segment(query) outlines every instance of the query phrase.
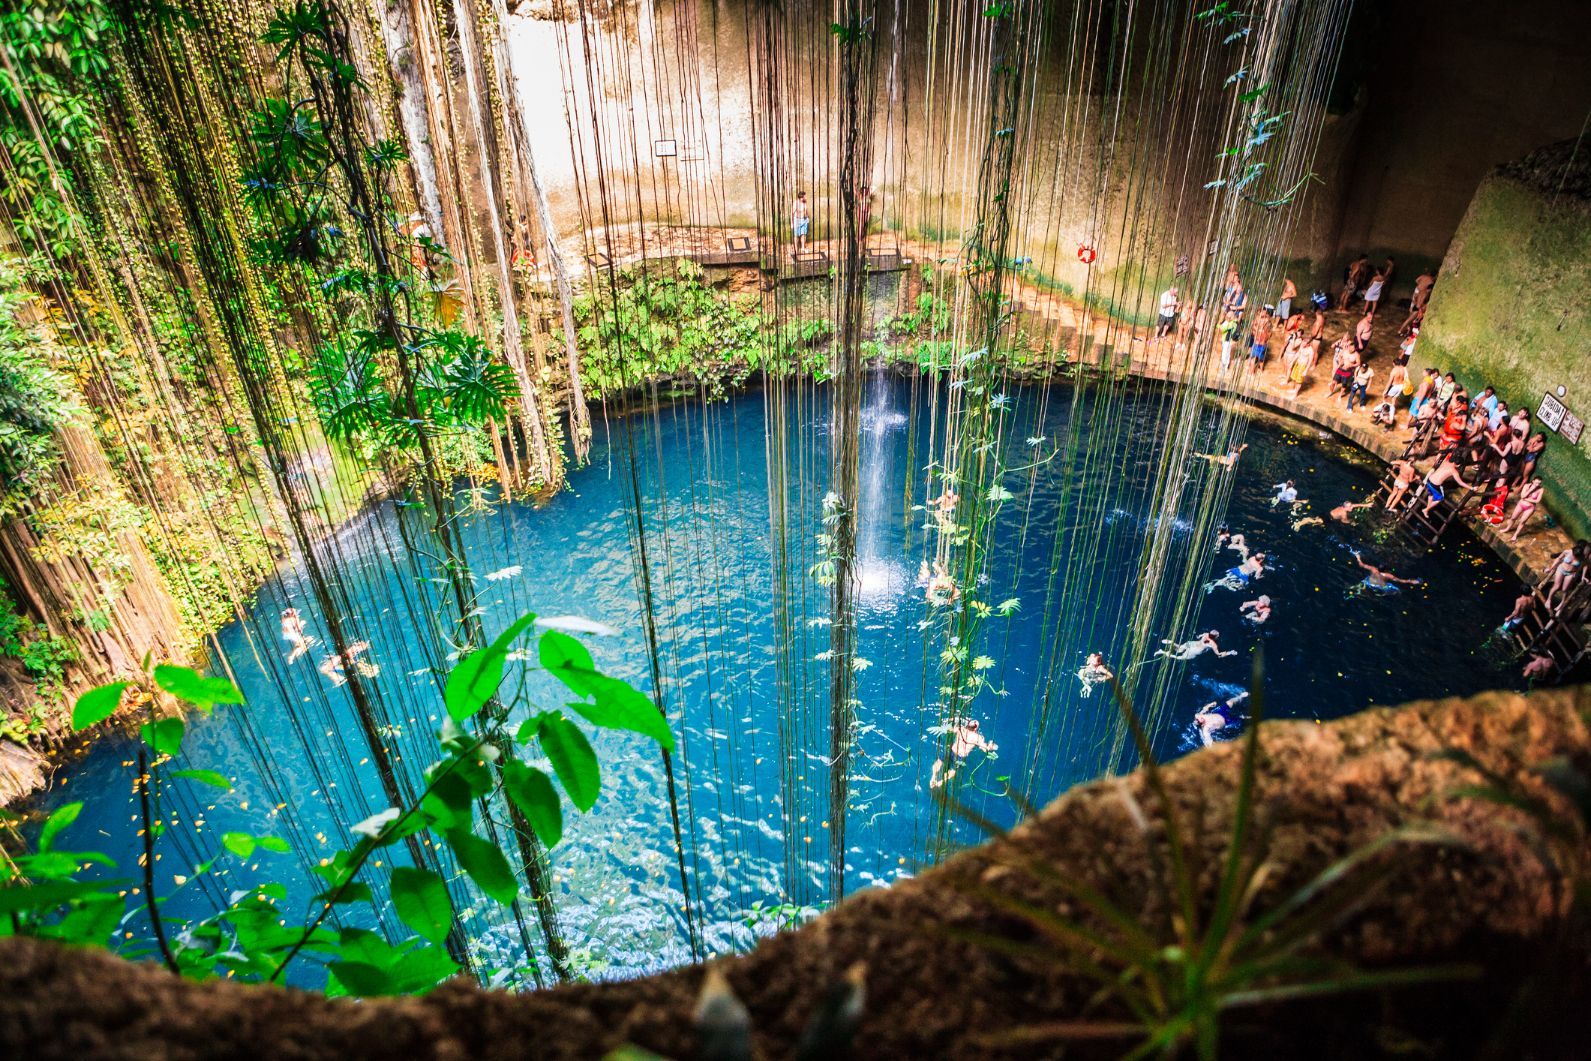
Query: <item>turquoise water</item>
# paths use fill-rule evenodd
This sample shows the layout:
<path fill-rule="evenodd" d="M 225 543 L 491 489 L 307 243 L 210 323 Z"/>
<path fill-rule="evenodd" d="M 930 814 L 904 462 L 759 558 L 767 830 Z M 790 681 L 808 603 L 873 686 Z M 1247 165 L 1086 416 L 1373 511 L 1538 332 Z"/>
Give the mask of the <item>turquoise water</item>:
<path fill-rule="evenodd" d="M 827 460 L 826 392 L 788 402 L 797 431 L 786 445 L 792 485 L 782 520 L 769 509 L 768 399 L 758 392 L 706 407 L 686 401 L 598 424 L 592 463 L 544 505 L 512 504 L 469 516 L 463 530 L 490 632 L 527 610 L 603 621 L 619 633 L 587 640 L 603 668 L 648 690 L 652 683 L 632 554 L 631 498 L 637 493 L 652 577 L 665 702 L 677 737 L 690 894 L 709 953 L 745 947 L 772 924 L 753 907 L 785 901 L 806 910 L 824 904 L 829 831 L 827 743 L 827 591 L 809 577 Z M 1200 705 L 1242 688 L 1252 644 L 1264 640 L 1271 716 L 1324 720 L 1379 704 L 1517 684 L 1486 638 L 1511 605 L 1513 576 L 1467 535 L 1420 557 L 1370 519 L 1357 526 L 1290 526 L 1298 514 L 1270 505 L 1274 483 L 1294 478 L 1315 515 L 1374 489 L 1374 467 L 1318 432 L 1251 424 L 1226 521 L 1278 564 L 1246 594 L 1213 589 L 1185 630 L 1154 630 L 1156 639 L 1216 628 L 1237 658 L 1149 664 L 1136 678 L 1168 677 L 1171 706 L 1152 734 L 1159 754 L 1176 755 L 1198 744 L 1190 720 Z M 1011 619 L 991 621 L 984 646 L 1003 696 L 982 696 L 973 709 L 999 754 L 962 763 L 959 796 L 1006 821 L 1005 777 L 1039 801 L 1104 770 L 1116 711 L 1105 692 L 1085 699 L 1073 674 L 1091 650 L 1121 659 L 1166 405 L 1158 391 L 1100 411 L 1059 387 L 1016 389 L 1006 432 L 1014 472 L 993 543 L 988 598 L 1023 602 Z M 278 616 L 291 603 L 324 639 L 308 589 L 292 569 L 263 589 L 253 613 L 217 638 L 249 703 L 190 720 L 184 765 L 218 769 L 236 780 L 231 794 L 173 783 L 162 810 L 172 823 L 156 869 L 173 914 L 200 915 L 246 881 L 279 880 L 307 907 L 309 862 L 350 844 L 346 827 L 383 807 L 345 694 L 315 669 L 323 649 L 288 665 Z M 872 664 L 858 675 L 859 719 L 847 817 L 848 887 L 881 886 L 930 864 L 941 837 L 927 782 L 941 743 L 934 735 L 938 644 L 921 627 L 929 615 L 916 574 L 926 550 L 920 469 L 930 460 L 929 388 L 877 377 L 864 417 L 859 653 Z M 597 738 L 605 792 L 592 814 L 568 813 L 566 838 L 552 855 L 559 907 L 581 971 L 595 976 L 636 975 L 690 960 L 660 759 L 640 738 L 605 732 Z M 349 611 L 360 616 L 389 706 L 391 747 L 414 771 L 435 758 L 430 735 L 441 715 L 434 677 L 447 663 L 428 654 L 406 603 L 416 597 L 389 506 L 374 507 L 327 548 L 343 573 Z M 45 806 L 81 799 L 87 806 L 60 843 L 106 851 L 136 873 L 130 741 L 106 737 L 59 778 Z M 459 885 L 458 904 L 487 964 L 514 965 L 517 939 L 494 907 Z M 231 830 L 286 836 L 302 854 L 221 860 L 215 874 L 179 885 Z M 1349 548 L 1423 585 L 1386 595 L 1362 592 Z M 1076 435 L 1110 439 L 1091 462 L 1046 455 Z M 1243 621 L 1237 605 L 1263 591 L 1276 603 L 1263 627 Z M 775 571 L 786 573 L 790 641 L 777 635 Z M 1235 553 L 1209 551 L 1207 579 L 1237 563 Z M 976 841 L 972 827 L 952 821 L 950 842 Z M 1191 524 L 1175 527 L 1174 547 L 1193 548 Z M 535 699 L 553 692 L 532 675 L 522 690 Z"/>

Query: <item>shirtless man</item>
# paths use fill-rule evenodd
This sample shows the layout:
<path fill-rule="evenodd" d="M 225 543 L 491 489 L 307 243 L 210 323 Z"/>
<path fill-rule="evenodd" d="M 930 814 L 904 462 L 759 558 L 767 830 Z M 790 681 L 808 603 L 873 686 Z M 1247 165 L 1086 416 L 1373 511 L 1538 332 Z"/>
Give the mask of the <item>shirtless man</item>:
<path fill-rule="evenodd" d="M 346 668 L 351 663 L 362 677 L 375 677 L 379 672 L 379 666 L 358 658 L 370 648 L 369 641 L 360 641 L 349 645 L 346 653 L 329 655 L 322 660 L 317 669 L 335 685 L 339 686 L 347 683 Z"/>
<path fill-rule="evenodd" d="M 1264 577 L 1266 554 L 1257 551 L 1244 559 L 1240 565 L 1229 570 L 1220 578 L 1205 584 L 1204 591 L 1208 594 L 1218 587 L 1235 591 L 1245 588 L 1251 580 Z"/>
<path fill-rule="evenodd" d="M 1081 696 L 1085 698 L 1090 697 L 1094 686 L 1112 680 L 1115 676 L 1105 663 L 1102 653 L 1095 652 L 1089 655 L 1083 667 L 1078 670 L 1077 675 L 1082 684 Z"/>
<path fill-rule="evenodd" d="M 1345 501 L 1332 509 L 1329 514 L 1331 519 L 1345 525 L 1352 525 L 1352 513 L 1357 510 L 1372 507 L 1374 502 L 1364 502 L 1360 503 Z"/>
<path fill-rule="evenodd" d="M 946 489 L 930 504 L 936 519 L 941 529 L 951 529 L 954 525 L 953 517 L 959 500 L 958 496 L 954 491 Z"/>
<path fill-rule="evenodd" d="M 1185 642 L 1178 643 L 1168 639 L 1163 639 L 1162 646 L 1174 646 L 1169 650 L 1165 647 L 1158 648 L 1154 658 L 1163 658 L 1182 661 L 1190 660 L 1207 652 L 1213 653 L 1219 658 L 1234 656 L 1238 654 L 1236 650 L 1221 652 L 1218 640 L 1219 636 L 1218 631 L 1212 630 L 1200 634 L 1195 638 Z"/>
<path fill-rule="evenodd" d="M 1243 602 L 1240 606 L 1240 611 L 1244 617 L 1257 625 L 1265 623 L 1271 615 L 1272 609 L 1271 599 L 1267 595 L 1261 594 L 1254 600 Z"/>
<path fill-rule="evenodd" d="M 1421 584 L 1421 580 L 1415 579 L 1405 579 L 1374 566 L 1364 561 L 1356 550 L 1353 554 L 1358 566 L 1368 572 L 1362 583 L 1371 588 L 1384 591 L 1394 589 L 1398 584 L 1412 586 Z"/>
<path fill-rule="evenodd" d="M 950 752 L 950 763 L 958 764 L 975 750 L 981 750 L 992 757 L 999 747 L 980 733 L 978 720 L 959 720 L 949 729 L 953 736 Z M 936 759 L 931 772 L 930 788 L 939 788 L 955 775 L 957 766 L 953 765 L 946 769 L 946 759 Z"/>
<path fill-rule="evenodd" d="M 1246 443 L 1224 455 L 1197 453 L 1195 457 L 1208 460 L 1225 468 L 1230 469 L 1234 467 L 1244 451 L 1249 447 Z"/>
<path fill-rule="evenodd" d="M 808 234 L 810 226 L 810 214 L 805 191 L 797 191 L 792 212 L 792 246 L 793 256 L 797 256 L 806 249 Z"/>
<path fill-rule="evenodd" d="M 1194 717 L 1201 741 L 1205 747 L 1213 745 L 1216 734 L 1229 727 L 1238 725 L 1242 719 L 1237 706 L 1249 697 L 1246 691 L 1228 699 L 1213 701 L 1200 709 Z"/>

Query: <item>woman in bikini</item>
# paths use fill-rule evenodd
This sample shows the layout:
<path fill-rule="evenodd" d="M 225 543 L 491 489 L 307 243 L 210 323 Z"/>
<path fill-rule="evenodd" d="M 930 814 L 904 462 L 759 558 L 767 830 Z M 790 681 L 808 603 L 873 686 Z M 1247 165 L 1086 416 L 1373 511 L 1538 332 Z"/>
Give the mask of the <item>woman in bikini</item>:
<path fill-rule="evenodd" d="M 1539 505 L 1544 494 L 1545 484 L 1539 477 L 1533 476 L 1526 481 L 1519 494 L 1513 511 L 1507 522 L 1499 529 L 1503 533 L 1511 533 L 1510 541 L 1517 542 L 1520 533 Z"/>

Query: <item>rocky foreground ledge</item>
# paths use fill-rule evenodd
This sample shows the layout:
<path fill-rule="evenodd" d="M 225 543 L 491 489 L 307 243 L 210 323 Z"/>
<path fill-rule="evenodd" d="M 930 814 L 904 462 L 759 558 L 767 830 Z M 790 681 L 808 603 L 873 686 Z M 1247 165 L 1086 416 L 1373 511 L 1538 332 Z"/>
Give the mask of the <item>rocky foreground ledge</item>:
<path fill-rule="evenodd" d="M 1487 971 L 1477 981 L 1416 988 L 1386 997 L 1340 996 L 1234 1018 L 1223 1055 L 1260 1057 L 1484 1056 L 1496 1025 L 1531 974 L 1551 969 L 1549 989 L 1497 1042 L 1511 1059 L 1583 1056 L 1582 1023 L 1591 998 L 1583 920 L 1563 920 L 1550 875 L 1532 848 L 1525 815 L 1482 800 L 1450 798 L 1476 775 L 1435 754 L 1456 747 L 1544 799 L 1558 800 L 1533 769 L 1554 756 L 1591 771 L 1591 687 L 1424 702 L 1366 712 L 1331 724 L 1266 723 L 1258 782 L 1274 871 L 1261 899 L 1280 897 L 1338 858 L 1402 825 L 1432 822 L 1464 843 L 1395 848 L 1395 879 L 1328 940 L 1330 952 L 1375 968 L 1454 960 L 1478 963 Z M 1164 897 L 1150 848 L 1159 831 L 1155 801 L 1142 773 L 1078 787 L 1011 835 L 962 854 L 916 880 L 856 897 L 805 927 L 717 965 L 751 1013 L 759 1056 L 788 1057 L 819 1002 L 857 962 L 866 967 L 866 1000 L 853 1051 L 856 1057 L 1061 1056 L 1055 1041 L 997 1046 L 987 1036 L 1077 1015 L 1095 989 L 1054 960 L 1017 959 L 964 939 L 970 933 L 1033 939 L 1025 923 L 1000 914 L 979 889 L 1015 894 L 1033 889 L 1032 879 L 1009 868 L 1039 859 L 1077 874 L 1130 910 L 1153 909 Z M 0 939 L 0 1058 L 592 1058 L 627 1043 L 683 1059 L 698 1053 L 692 1017 L 705 973 L 692 967 L 633 982 L 572 986 L 524 996 L 449 985 L 424 998 L 352 1002 L 223 982 L 195 984 L 100 953 Z M 1164 770 L 1172 800 L 1190 817 L 1202 807 L 1205 890 L 1212 888 L 1237 790 L 1241 748 L 1228 745 L 1189 756 Z M 1115 1057 L 1128 1048 L 1118 1041 L 1073 1043 L 1065 1057 Z M 1567 850 L 1584 872 L 1591 858 L 1582 832 Z"/>

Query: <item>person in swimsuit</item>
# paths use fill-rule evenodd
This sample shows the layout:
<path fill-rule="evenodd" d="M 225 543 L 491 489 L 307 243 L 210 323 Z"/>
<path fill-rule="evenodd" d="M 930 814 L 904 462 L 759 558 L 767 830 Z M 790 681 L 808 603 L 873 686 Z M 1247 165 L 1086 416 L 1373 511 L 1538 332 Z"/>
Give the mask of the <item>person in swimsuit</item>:
<path fill-rule="evenodd" d="M 1272 508 L 1285 504 L 1290 506 L 1298 501 L 1298 492 L 1293 480 L 1288 480 L 1283 483 L 1273 484 L 1276 492 L 1271 501 Z"/>
<path fill-rule="evenodd" d="M 1421 584 L 1421 579 L 1405 579 L 1365 562 L 1358 551 L 1354 551 L 1353 555 L 1359 567 L 1369 572 L 1360 584 L 1380 592 L 1394 591 L 1399 585 L 1415 586 Z"/>
<path fill-rule="evenodd" d="M 1392 462 L 1391 467 L 1395 474 L 1395 479 L 1384 506 L 1387 511 L 1393 511 L 1401 504 L 1419 475 L 1418 469 L 1412 461 L 1400 458 Z"/>
<path fill-rule="evenodd" d="M 1544 494 L 1545 484 L 1539 477 L 1531 476 L 1521 489 L 1516 501 L 1514 509 L 1507 522 L 1501 528 L 1502 533 L 1511 533 L 1510 541 L 1516 542 L 1522 530 L 1539 505 Z"/>
<path fill-rule="evenodd" d="M 1261 593 L 1256 599 L 1244 602 L 1240 606 L 1240 612 L 1247 619 L 1258 625 L 1265 623 L 1271 615 L 1272 609 L 1271 597 Z"/>
<path fill-rule="evenodd" d="M 1373 316 L 1378 306 L 1387 278 L 1385 273 L 1379 270 L 1374 275 L 1364 293 L 1364 305 L 1367 317 Z"/>
<path fill-rule="evenodd" d="M 958 720 L 946 729 L 953 735 L 950 751 L 949 768 L 946 759 L 935 759 L 931 773 L 930 788 L 939 788 L 954 776 L 959 763 L 975 750 L 981 750 L 992 758 L 998 746 L 986 738 L 979 730 L 979 721 L 975 720 Z"/>
<path fill-rule="evenodd" d="M 810 223 L 810 213 L 805 191 L 797 191 L 792 212 L 792 255 L 797 256 L 806 249 Z"/>
<path fill-rule="evenodd" d="M 1223 455 L 1200 453 L 1194 454 L 1195 457 L 1208 460 L 1220 465 L 1225 468 L 1229 469 L 1233 468 L 1243 453 L 1249 446 L 1245 443 Z"/>
<path fill-rule="evenodd" d="M 1567 592 L 1581 577 L 1591 556 L 1591 544 L 1583 540 L 1558 555 L 1544 572 L 1542 583 L 1549 586 L 1544 596 L 1550 608 L 1559 596 Z"/>
<path fill-rule="evenodd" d="M 323 659 L 317 669 L 335 685 L 339 686 L 347 683 L 346 669 L 351 664 L 362 677 L 374 677 L 379 674 L 379 667 L 360 658 L 370 647 L 369 641 L 360 641 L 349 645 L 345 653 L 329 655 Z"/>
<path fill-rule="evenodd" d="M 1085 698 L 1091 697 L 1093 686 L 1111 681 L 1115 676 L 1105 663 L 1103 654 L 1096 652 L 1089 655 L 1083 667 L 1076 673 L 1082 685 L 1081 696 Z"/>
<path fill-rule="evenodd" d="M 1523 676 L 1530 682 L 1542 681 L 1551 678 L 1556 670 L 1556 665 L 1550 656 L 1543 653 L 1535 653 L 1529 660 L 1523 668 Z"/>
<path fill-rule="evenodd" d="M 297 609 L 290 607 L 283 611 L 281 618 L 281 635 L 292 647 L 286 659 L 286 663 L 292 663 L 303 656 L 313 644 L 315 639 L 307 635 L 304 621 Z"/>
<path fill-rule="evenodd" d="M 1372 507 L 1374 503 L 1369 501 L 1360 503 L 1358 502 L 1344 501 L 1329 512 L 1330 519 L 1345 525 L 1351 525 L 1353 521 L 1352 515 L 1355 511 Z"/>
<path fill-rule="evenodd" d="M 1189 641 L 1178 643 L 1166 638 L 1162 641 L 1163 646 L 1174 646 L 1169 650 L 1165 647 L 1158 648 L 1154 657 L 1183 661 L 1190 660 L 1207 652 L 1213 653 L 1220 658 L 1238 655 L 1236 650 L 1220 651 L 1218 631 L 1210 630 Z"/>
<path fill-rule="evenodd" d="M 1257 552 L 1245 558 L 1239 566 L 1229 569 L 1221 578 L 1205 584 L 1204 592 L 1208 594 L 1218 587 L 1235 591 L 1246 588 L 1250 581 L 1264 576 L 1266 554 Z"/>
<path fill-rule="evenodd" d="M 1202 744 L 1207 747 L 1215 743 L 1217 734 L 1228 728 L 1240 725 L 1242 717 L 1238 707 L 1249 696 L 1246 691 L 1228 699 L 1214 701 L 1205 705 L 1195 714 L 1194 719 Z"/>
<path fill-rule="evenodd" d="M 1284 277 L 1280 295 L 1277 305 L 1277 319 L 1287 322 L 1292 316 L 1292 304 L 1297 295 L 1297 287 L 1290 278 Z"/>
<path fill-rule="evenodd" d="M 1447 492 L 1446 484 L 1454 484 L 1468 491 L 1476 488 L 1461 475 L 1459 466 L 1455 460 L 1456 449 L 1451 448 L 1446 451 L 1433 471 L 1426 476 L 1424 486 L 1428 497 L 1421 514 L 1427 516 L 1445 499 Z"/>
<path fill-rule="evenodd" d="M 1333 346 L 1333 367 L 1332 382 L 1326 397 L 1346 395 L 1352 384 L 1354 375 L 1360 364 L 1359 354 L 1353 347 L 1351 339 L 1344 337 Z"/>

